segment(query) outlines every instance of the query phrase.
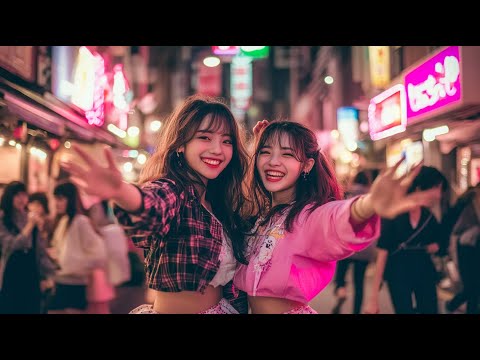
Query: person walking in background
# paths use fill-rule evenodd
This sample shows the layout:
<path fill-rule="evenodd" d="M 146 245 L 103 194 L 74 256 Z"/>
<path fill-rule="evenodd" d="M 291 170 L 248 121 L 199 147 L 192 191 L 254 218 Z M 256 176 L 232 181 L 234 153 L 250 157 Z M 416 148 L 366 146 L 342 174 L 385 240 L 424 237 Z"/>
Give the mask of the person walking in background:
<path fill-rule="evenodd" d="M 71 163 L 63 164 L 64 169 L 71 173 L 71 179 L 91 195 L 113 200 L 116 205 L 114 209 L 116 215 L 135 245 L 146 250 L 146 274 L 148 287 L 155 291 L 155 303 L 141 305 L 130 312 L 134 314 L 167 314 L 180 313 L 233 314 L 247 311 L 246 299 L 233 289 L 231 284 L 237 261 L 245 261 L 243 254 L 244 239 L 240 231 L 243 227 L 241 212 L 245 199 L 242 182 L 246 172 L 247 156 L 237 122 L 230 110 L 223 102 L 212 98 L 196 95 L 189 98 L 174 111 L 165 123 L 157 150 L 143 168 L 140 178 L 140 187 L 124 182 L 109 150 L 105 152 L 109 167 L 102 167 L 100 163 L 78 147 L 74 148 L 85 161 L 86 167 Z"/>
<path fill-rule="evenodd" d="M 86 216 L 79 195 L 77 187 L 72 182 L 64 182 L 57 185 L 54 190 L 55 203 L 57 212 L 50 251 L 51 256 L 58 262 L 60 268 L 55 275 L 55 286 L 54 295 L 49 304 L 49 313 L 84 313 L 87 308 L 87 287 L 95 269 L 101 269 L 106 267 L 106 247 L 103 240 L 92 224 L 91 220 Z"/>
<path fill-rule="evenodd" d="M 434 167 L 422 166 L 419 172 L 408 189 L 408 194 L 415 194 L 421 191 L 437 191 L 439 195 L 438 201 L 429 205 L 417 203 L 408 213 L 402 214 L 393 219 L 382 219 L 381 234 L 377 246 L 377 257 L 375 271 L 371 293 L 364 313 L 379 313 L 378 301 L 380 288 L 384 278 L 388 284 L 388 288 L 394 309 L 397 314 L 411 314 L 415 313 L 428 314 L 438 314 L 437 287 L 437 271 L 432 260 L 432 255 L 439 252 L 445 254 L 448 247 L 449 234 L 442 225 L 441 220 L 435 217 L 432 209 L 437 208 L 448 187 L 448 183 L 444 175 Z M 413 295 L 415 300 L 415 307 L 413 301 Z"/>
<path fill-rule="evenodd" d="M 377 238 L 380 232 L 380 216 L 392 218 L 420 204 L 429 205 L 438 195 L 429 191 L 406 195 L 407 187 L 421 168 L 416 168 L 402 179 L 393 179 L 395 171 L 403 160 L 377 177 L 368 194 L 341 201 L 341 192 L 331 165 L 320 150 L 315 134 L 306 127 L 291 121 L 270 122 L 266 127 L 260 123 L 253 131 L 262 133 L 256 143 L 250 188 L 255 202 L 255 210 L 252 214 L 255 221 L 248 238 L 247 255 L 248 264 L 239 264 L 234 279 L 235 286 L 247 293 L 252 313 L 312 314 L 316 313 L 307 303 L 331 282 L 335 270 L 336 262 L 366 248 Z"/>
<path fill-rule="evenodd" d="M 332 314 L 340 314 L 341 308 L 347 297 L 346 284 L 346 274 L 351 264 L 353 268 L 353 290 L 354 294 L 353 309 L 353 314 L 360 314 L 362 308 L 364 288 L 365 279 L 365 275 L 368 265 L 375 260 L 376 250 L 376 241 L 363 250 L 355 253 L 347 258 L 340 260 L 337 265 L 334 281 L 335 285 L 335 289 L 334 293 L 337 298 L 337 302 L 332 310 Z M 345 195 L 346 199 L 361 195 L 368 193 L 371 182 L 369 174 L 365 169 L 356 174 L 351 185 Z"/>
<path fill-rule="evenodd" d="M 452 312 L 458 308 L 463 302 L 467 303 L 466 313 L 471 314 L 476 314 L 480 313 L 480 212 L 480 183 L 469 189 L 460 197 L 457 203 L 461 204 L 462 209 L 452 231 L 452 235 L 453 241 L 452 246 L 457 256 L 455 256 L 462 284 L 462 291 L 458 294 L 446 304 L 447 310 Z"/>
<path fill-rule="evenodd" d="M 39 226 L 42 222 L 40 214 L 33 211 L 27 212 L 28 198 L 25 184 L 17 180 L 6 185 L 0 204 L 2 212 L 0 216 L 0 313 L 9 314 L 38 314 L 42 312 L 42 291 L 48 288 L 55 269 L 54 264 L 51 263 L 45 250 L 45 242 L 41 237 Z"/>
<path fill-rule="evenodd" d="M 122 227 L 117 222 L 112 209 L 107 201 L 103 200 L 91 206 L 88 211 L 88 215 L 92 221 L 94 226 L 101 235 L 106 247 L 107 255 L 107 267 L 94 269 L 89 283 L 87 287 L 88 313 L 97 314 L 111 314 L 110 303 L 116 296 L 116 287 L 130 280 L 130 264 L 128 254 L 128 240 Z"/>

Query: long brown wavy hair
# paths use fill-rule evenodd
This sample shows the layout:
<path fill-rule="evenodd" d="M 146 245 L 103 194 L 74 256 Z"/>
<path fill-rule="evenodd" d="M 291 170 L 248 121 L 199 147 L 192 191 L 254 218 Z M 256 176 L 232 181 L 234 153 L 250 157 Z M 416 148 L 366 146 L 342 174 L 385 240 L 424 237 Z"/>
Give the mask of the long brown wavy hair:
<path fill-rule="evenodd" d="M 295 220 L 305 207 L 309 206 L 309 214 L 320 206 L 328 202 L 341 199 L 343 195 L 332 166 L 323 153 L 320 151 L 316 136 L 311 130 L 296 122 L 283 120 L 271 122 L 263 131 L 256 145 L 250 176 L 250 187 L 253 191 L 252 195 L 255 212 L 260 216 L 265 217 L 264 224 L 275 214 L 287 208 L 290 204 L 283 204 L 272 207 L 272 195 L 265 187 L 256 166 L 257 159 L 260 151 L 265 145 L 280 144 L 283 136 L 287 136 L 291 147 L 297 160 L 304 163 L 310 158 L 316 160 L 314 165 L 307 177 L 300 176 L 296 185 L 296 198 L 286 219 L 286 230 L 291 231 Z"/>
<path fill-rule="evenodd" d="M 171 179 L 182 188 L 193 184 L 201 186 L 205 186 L 196 172 L 188 165 L 182 153 L 177 153 L 178 149 L 187 144 L 194 136 L 204 119 L 209 116 L 208 130 L 215 132 L 223 127 L 231 137 L 233 149 L 232 160 L 217 178 L 208 181 L 206 188 L 206 198 L 210 203 L 216 216 L 222 223 L 231 241 L 235 256 L 242 263 L 246 262 L 243 252 L 244 248 L 244 238 L 242 234 L 245 227 L 241 214 L 246 198 L 242 182 L 246 175 L 247 163 L 247 153 L 245 148 L 244 131 L 240 131 L 239 126 L 228 106 L 220 99 L 199 95 L 192 95 L 175 109 L 165 122 L 158 140 L 155 152 L 146 163 L 140 175 L 139 183 L 143 184 L 163 177 Z"/>

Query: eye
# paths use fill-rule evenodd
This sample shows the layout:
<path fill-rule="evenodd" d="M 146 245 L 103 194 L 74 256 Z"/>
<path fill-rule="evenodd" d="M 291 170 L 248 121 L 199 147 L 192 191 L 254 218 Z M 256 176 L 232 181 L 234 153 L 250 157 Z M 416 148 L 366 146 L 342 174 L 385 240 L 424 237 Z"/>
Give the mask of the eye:
<path fill-rule="evenodd" d="M 285 153 L 282 155 L 290 157 L 294 157 L 295 156 L 291 153 Z"/>
<path fill-rule="evenodd" d="M 225 140 L 224 143 L 226 144 L 230 144 L 231 145 L 232 144 L 232 140 L 228 139 L 230 140 Z"/>
<path fill-rule="evenodd" d="M 210 140 L 210 138 L 208 136 L 202 135 L 197 137 L 200 139 L 205 140 Z"/>
<path fill-rule="evenodd" d="M 269 154 L 269 151 L 265 150 L 261 150 L 260 152 L 259 150 L 259 155 Z"/>

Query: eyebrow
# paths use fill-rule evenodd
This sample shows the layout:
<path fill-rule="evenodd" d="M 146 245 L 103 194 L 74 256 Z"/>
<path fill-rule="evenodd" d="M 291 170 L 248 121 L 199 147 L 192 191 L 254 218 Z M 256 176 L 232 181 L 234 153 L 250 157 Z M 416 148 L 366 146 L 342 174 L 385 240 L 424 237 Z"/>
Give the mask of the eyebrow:
<path fill-rule="evenodd" d="M 290 147 L 279 147 L 283 150 L 289 150 L 294 151 L 294 149 Z M 266 148 L 272 149 L 271 148 L 273 147 L 269 145 L 264 145 L 266 146 L 262 146 L 261 149 Z"/>
<path fill-rule="evenodd" d="M 205 133 L 214 134 L 214 132 L 210 130 L 197 130 L 197 133 Z M 228 133 L 224 133 L 224 134 L 221 135 L 223 136 L 227 136 L 232 137 L 232 135 Z"/>

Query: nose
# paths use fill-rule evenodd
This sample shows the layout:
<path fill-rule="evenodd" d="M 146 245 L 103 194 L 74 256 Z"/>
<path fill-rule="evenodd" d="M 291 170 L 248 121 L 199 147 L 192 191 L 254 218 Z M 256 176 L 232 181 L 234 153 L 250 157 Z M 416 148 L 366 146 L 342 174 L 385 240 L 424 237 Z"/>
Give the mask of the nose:
<path fill-rule="evenodd" d="M 221 141 L 212 141 L 211 143 L 210 150 L 209 148 L 210 153 L 218 155 L 222 153 L 222 150 Z"/>
<path fill-rule="evenodd" d="M 272 153 L 269 159 L 268 163 L 272 166 L 276 166 L 280 165 L 280 156 L 278 154 Z"/>

